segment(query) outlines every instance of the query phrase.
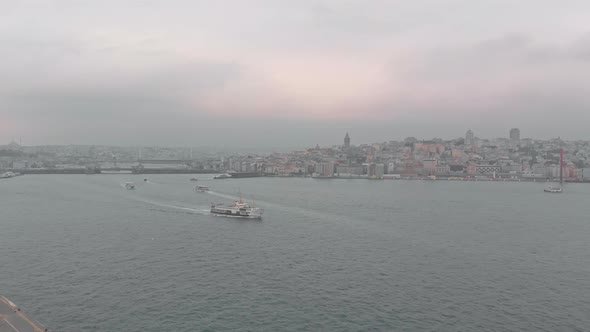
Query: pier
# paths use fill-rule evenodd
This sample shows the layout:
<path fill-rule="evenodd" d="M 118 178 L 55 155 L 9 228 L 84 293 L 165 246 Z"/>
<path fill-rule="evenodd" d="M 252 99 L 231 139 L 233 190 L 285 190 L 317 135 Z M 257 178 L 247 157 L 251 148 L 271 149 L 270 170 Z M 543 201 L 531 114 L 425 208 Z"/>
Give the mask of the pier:
<path fill-rule="evenodd" d="M 2 296 L 0 296 L 0 332 L 43 332 L 50 331 L 25 315 L 18 306 L 9 300 Z"/>

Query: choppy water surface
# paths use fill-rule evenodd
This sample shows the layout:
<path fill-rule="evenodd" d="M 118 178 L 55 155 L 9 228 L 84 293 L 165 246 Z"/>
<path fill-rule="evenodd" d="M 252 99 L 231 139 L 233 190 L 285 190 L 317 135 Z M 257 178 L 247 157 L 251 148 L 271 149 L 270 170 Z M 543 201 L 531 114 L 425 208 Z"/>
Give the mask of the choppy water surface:
<path fill-rule="evenodd" d="M 199 183 L 211 186 L 212 193 L 195 193 L 187 175 L 172 175 L 142 176 L 124 175 L 63 176 L 45 175 L 0 180 L 0 292 L 25 308 L 28 313 L 55 331 L 208 331 L 239 330 L 264 331 L 361 331 L 374 330 L 419 331 L 494 331 L 505 330 L 538 331 L 590 331 L 590 185 L 569 185 L 561 196 L 542 193 L 543 184 L 528 183 L 446 182 L 289 179 L 270 178 L 209 180 L 210 176 L 199 176 Z M 216 217 L 207 214 L 209 203 L 230 203 L 240 189 L 244 196 L 266 210 L 263 221 Z M 140 184 L 136 191 L 125 190 L 121 184 L 131 180 Z"/>

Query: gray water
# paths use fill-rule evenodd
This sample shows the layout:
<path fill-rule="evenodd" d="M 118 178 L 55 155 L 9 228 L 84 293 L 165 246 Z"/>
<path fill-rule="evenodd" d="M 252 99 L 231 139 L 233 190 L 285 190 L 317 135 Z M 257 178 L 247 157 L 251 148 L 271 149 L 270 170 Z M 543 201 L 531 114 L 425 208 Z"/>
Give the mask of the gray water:
<path fill-rule="evenodd" d="M 564 195 L 543 194 L 543 184 L 527 183 L 384 181 L 258 178 L 208 181 L 209 176 L 199 176 L 199 183 L 211 185 L 212 193 L 195 193 L 187 175 L 152 175 L 146 184 L 143 176 L 125 175 L 64 176 L 44 175 L 0 180 L 0 293 L 22 306 L 26 312 L 55 331 L 467 331 L 590 331 L 590 185 L 567 185 Z M 209 216 L 207 210 L 211 202 L 229 203 L 239 192 L 266 210 L 262 221 Z M 140 185 L 136 191 L 124 190 L 122 183 L 135 180 Z"/>

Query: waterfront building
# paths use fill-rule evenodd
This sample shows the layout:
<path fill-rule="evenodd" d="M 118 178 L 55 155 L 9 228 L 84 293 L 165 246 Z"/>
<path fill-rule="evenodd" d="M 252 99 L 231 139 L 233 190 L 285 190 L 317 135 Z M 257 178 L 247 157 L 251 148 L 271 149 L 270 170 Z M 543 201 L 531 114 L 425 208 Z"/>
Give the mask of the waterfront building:
<path fill-rule="evenodd" d="M 383 176 L 385 173 L 385 165 L 383 164 L 376 164 L 375 167 L 375 177 L 379 178 L 379 179 L 383 178 Z"/>
<path fill-rule="evenodd" d="M 467 167 L 465 165 L 459 164 L 451 164 L 453 165 L 448 165 L 449 169 L 449 175 L 454 176 L 464 176 L 466 172 Z"/>
<path fill-rule="evenodd" d="M 324 162 L 320 163 L 317 163 L 315 167 L 315 172 L 318 176 L 325 177 L 332 177 L 334 173 L 334 163 L 332 162 Z"/>
<path fill-rule="evenodd" d="M 354 176 L 357 177 L 362 175 L 363 173 L 363 167 L 361 166 L 337 166 L 336 168 L 336 172 L 338 176 L 343 177 L 350 177 Z"/>
<path fill-rule="evenodd" d="M 435 175 L 440 176 L 446 176 L 450 175 L 450 166 L 448 165 L 437 165 L 435 169 Z"/>
<path fill-rule="evenodd" d="M 475 165 L 474 170 L 475 175 L 484 175 L 488 176 L 497 174 L 501 172 L 501 166 L 499 165 Z"/>
<path fill-rule="evenodd" d="M 426 159 L 424 160 L 423 161 L 423 168 L 428 172 L 434 172 L 434 170 L 437 165 L 438 164 L 436 159 Z"/>
<path fill-rule="evenodd" d="M 385 165 L 383 164 L 370 163 L 368 164 L 367 165 L 367 174 L 369 178 L 377 179 L 381 179 L 385 173 Z"/>
<path fill-rule="evenodd" d="M 20 161 L 13 161 L 12 169 L 24 169 L 28 168 L 29 164 L 28 161 L 22 160 L 18 160 Z"/>

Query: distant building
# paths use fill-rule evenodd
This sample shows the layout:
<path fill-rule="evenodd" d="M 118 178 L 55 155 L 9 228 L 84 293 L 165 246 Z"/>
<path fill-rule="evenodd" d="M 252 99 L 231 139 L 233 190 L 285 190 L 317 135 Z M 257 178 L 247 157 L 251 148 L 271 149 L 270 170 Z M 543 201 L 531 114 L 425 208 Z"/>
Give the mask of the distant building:
<path fill-rule="evenodd" d="M 24 169 L 28 168 L 28 161 L 14 161 L 12 167 L 14 169 Z"/>
<path fill-rule="evenodd" d="M 323 163 L 317 163 L 315 166 L 315 172 L 318 176 L 327 177 L 332 177 L 334 173 L 334 166 L 335 166 L 333 162 L 325 162 Z"/>
<path fill-rule="evenodd" d="M 475 175 L 491 175 L 495 176 L 497 174 L 501 172 L 501 166 L 497 165 L 475 165 L 474 169 L 475 171 Z"/>
<path fill-rule="evenodd" d="M 378 178 L 383 178 L 383 176 L 385 173 L 385 165 L 383 164 L 376 164 L 375 167 L 375 176 Z"/>
<path fill-rule="evenodd" d="M 445 144 L 429 142 L 423 142 L 419 143 L 414 143 L 414 150 L 417 152 L 436 154 L 440 154 L 444 152 L 446 149 Z"/>
<path fill-rule="evenodd" d="M 378 164 L 374 163 L 371 163 L 367 164 L 367 174 L 369 178 L 371 178 L 382 179 L 384 174 L 385 174 L 385 165 L 380 163 Z"/>
<path fill-rule="evenodd" d="M 427 159 L 423 160 L 423 167 L 426 171 L 430 172 L 434 172 L 435 169 L 438 164 L 437 160 L 435 159 Z"/>
<path fill-rule="evenodd" d="M 21 146 L 13 140 L 8 144 L 3 146 L 0 146 L 0 149 L 3 149 L 13 151 L 23 151 L 22 146 Z"/>
<path fill-rule="evenodd" d="M 465 175 L 467 168 L 465 165 L 455 164 L 453 165 L 449 165 L 449 175 L 456 176 L 461 176 Z"/>
<path fill-rule="evenodd" d="M 450 166 L 448 165 L 437 165 L 435 168 L 435 175 L 437 175 L 441 176 L 441 175 L 445 176 L 450 175 Z"/>
<path fill-rule="evenodd" d="M 509 133 L 510 139 L 514 141 L 519 141 L 520 139 L 520 130 L 517 128 L 512 128 Z"/>
<path fill-rule="evenodd" d="M 359 176 L 363 174 L 363 167 L 361 166 L 337 166 L 336 168 L 336 172 L 338 176 L 344 177 Z"/>
<path fill-rule="evenodd" d="M 465 139 L 465 145 L 473 145 L 474 143 L 474 134 L 472 130 L 470 129 L 466 132 Z"/>
<path fill-rule="evenodd" d="M 350 146 L 350 138 L 348 132 L 347 132 L 344 139 L 344 146 L 345 148 L 349 148 Z"/>
<path fill-rule="evenodd" d="M 407 144 L 409 144 L 414 143 L 418 141 L 417 138 L 413 137 L 408 137 L 404 139 L 404 143 Z"/>

